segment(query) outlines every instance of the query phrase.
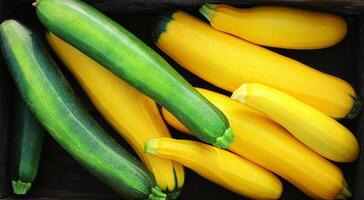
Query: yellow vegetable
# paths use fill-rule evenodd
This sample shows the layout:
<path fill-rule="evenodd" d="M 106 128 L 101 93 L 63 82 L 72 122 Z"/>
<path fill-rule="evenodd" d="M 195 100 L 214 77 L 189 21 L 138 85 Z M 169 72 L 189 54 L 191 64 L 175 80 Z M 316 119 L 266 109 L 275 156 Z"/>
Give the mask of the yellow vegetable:
<path fill-rule="evenodd" d="M 229 190 L 244 196 L 255 199 L 277 199 L 281 196 L 282 190 L 282 185 L 279 179 L 274 175 L 268 171 L 234 154 L 222 149 L 198 142 L 187 140 L 179 140 L 168 138 L 156 138 L 148 141 L 145 146 L 145 151 L 154 155 L 167 159 L 171 159 L 176 161 L 191 169 L 205 178 Z"/>
<path fill-rule="evenodd" d="M 258 6 L 250 8 L 236 8 L 226 5 L 204 4 L 199 11 L 209 20 L 211 25 L 218 30 L 232 34 L 251 42 L 261 45 L 289 49 L 317 49 L 329 47 L 334 45 L 341 41 L 345 36 L 347 32 L 347 26 L 346 22 L 342 17 L 333 14 L 315 11 L 311 11 L 297 8 L 278 6 Z"/>
<path fill-rule="evenodd" d="M 359 151 L 359 145 L 354 135 L 346 128 L 335 120 L 306 104 L 278 90 L 263 85 L 261 84 L 251 83 L 249 84 L 244 84 L 234 92 L 231 98 L 239 101 L 244 104 L 256 109 L 264 113 L 279 124 L 285 128 L 294 136 L 303 143 L 321 155 L 331 160 L 339 162 L 349 162 L 353 161 L 358 157 Z"/>
<path fill-rule="evenodd" d="M 308 195 L 316 199 L 333 199 L 336 197 L 347 197 L 351 196 L 347 185 L 346 185 L 340 169 L 311 150 L 291 136 L 288 132 L 261 113 L 253 109 L 233 100 L 226 96 L 210 91 L 202 89 L 197 90 L 221 110 L 226 115 L 235 134 L 235 139 L 228 150 L 233 152 L 269 170 L 282 177 L 293 184 Z M 173 127 L 185 133 L 191 133 L 176 118 L 164 109 L 162 111 L 164 119 Z"/>
<path fill-rule="evenodd" d="M 164 122 L 154 101 L 141 93 L 75 48 L 63 41 L 52 33 L 48 33 L 47 38 L 50 45 L 58 56 L 64 63 L 77 79 L 96 107 L 105 118 L 113 127 L 133 148 L 155 177 L 158 185 L 162 190 L 171 192 L 172 198 L 176 198 L 184 182 L 184 171 L 181 165 L 173 161 L 149 155 L 144 152 L 144 143 L 151 138 L 160 137 L 170 137 L 169 132 Z"/>
<path fill-rule="evenodd" d="M 356 116 L 360 107 L 360 102 L 351 86 L 343 80 L 316 70 L 290 58 L 283 56 L 259 46 L 221 32 L 214 29 L 207 24 L 188 14 L 181 11 L 177 11 L 168 16 L 163 17 L 159 22 L 154 30 L 154 39 L 159 48 L 160 48 L 182 66 L 203 79 L 219 87 L 231 92 L 238 88 L 243 83 L 249 83 L 253 82 L 260 83 L 270 86 L 285 92 L 331 116 L 337 118 L 352 118 Z"/>

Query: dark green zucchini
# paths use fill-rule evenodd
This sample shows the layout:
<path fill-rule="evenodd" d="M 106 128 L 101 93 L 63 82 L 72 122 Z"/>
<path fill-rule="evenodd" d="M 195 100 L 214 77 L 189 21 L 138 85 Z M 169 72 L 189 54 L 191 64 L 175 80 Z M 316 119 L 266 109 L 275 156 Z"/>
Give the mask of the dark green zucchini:
<path fill-rule="evenodd" d="M 13 106 L 12 126 L 11 128 L 12 132 L 10 136 L 12 153 L 11 160 L 11 168 L 10 168 L 12 179 L 12 187 L 14 193 L 20 195 L 24 195 L 30 188 L 37 175 L 40 157 L 44 135 L 44 131 L 42 127 L 38 121 L 18 94 L 15 94 L 13 100 Z"/>
<path fill-rule="evenodd" d="M 136 37 L 121 26 L 97 10 L 83 2 L 78 0 L 39 0 L 35 3 L 38 17 L 43 24 L 47 29 L 95 60 L 140 91 L 152 98 L 159 104 L 168 110 L 175 116 L 200 139 L 215 146 L 225 148 L 229 147 L 233 140 L 233 135 L 228 122 L 224 114 L 198 92 L 181 76 L 160 56 L 153 50 Z"/>
<path fill-rule="evenodd" d="M 9 70 L 24 100 L 37 118 L 56 141 L 82 165 L 101 180 L 107 184 L 126 198 L 135 199 L 165 199 L 166 195 L 157 187 L 154 178 L 146 168 L 134 157 L 128 153 L 110 136 L 103 130 L 89 114 L 82 105 L 76 96 L 63 75 L 37 37 L 27 28 L 14 20 L 6 20 L 0 26 L 0 39 L 3 54 L 8 65 Z"/>

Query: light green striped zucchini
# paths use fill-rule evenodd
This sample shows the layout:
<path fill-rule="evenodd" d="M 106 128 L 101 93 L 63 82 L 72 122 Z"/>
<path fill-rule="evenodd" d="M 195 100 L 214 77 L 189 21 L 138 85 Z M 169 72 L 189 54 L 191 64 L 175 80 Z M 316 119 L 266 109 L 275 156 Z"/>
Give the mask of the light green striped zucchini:
<path fill-rule="evenodd" d="M 56 141 L 82 165 L 101 180 L 107 184 L 126 198 L 131 199 L 142 199 L 159 200 L 166 199 L 166 195 L 157 187 L 154 178 L 146 168 L 134 157 L 128 153 L 110 136 L 103 130 L 89 114 L 75 95 L 69 84 L 37 37 L 28 29 L 23 25 L 14 20 L 6 20 L 0 26 L 0 42 L 3 54 L 13 78 L 23 98 L 38 119 Z"/>

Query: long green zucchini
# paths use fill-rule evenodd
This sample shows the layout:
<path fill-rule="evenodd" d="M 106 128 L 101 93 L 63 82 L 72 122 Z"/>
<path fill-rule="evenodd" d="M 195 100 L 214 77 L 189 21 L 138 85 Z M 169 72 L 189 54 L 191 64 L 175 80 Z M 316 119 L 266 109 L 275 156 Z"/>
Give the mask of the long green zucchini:
<path fill-rule="evenodd" d="M 82 165 L 101 180 L 107 184 L 126 198 L 135 199 L 149 199 L 154 200 L 165 199 L 166 195 L 157 187 L 154 178 L 146 168 L 134 157 L 128 153 L 110 136 L 105 132 L 87 112 L 50 56 L 45 48 L 33 33 L 15 20 L 6 20 L 0 26 L 1 45 L 3 53 L 9 69 L 16 84 L 23 98 L 38 119 L 56 141 Z"/>
<path fill-rule="evenodd" d="M 35 3 L 38 17 L 43 24 L 47 29 L 95 60 L 137 89 L 153 99 L 159 104 L 168 110 L 182 122 L 197 137 L 202 140 L 218 147 L 226 148 L 233 142 L 233 136 L 228 121 L 222 112 L 212 104 L 198 92 L 181 76 L 160 56 L 153 50 L 136 37 L 121 26 L 107 17 L 97 10 L 83 2 L 78 0 L 39 0 Z"/>
<path fill-rule="evenodd" d="M 39 163 L 42 147 L 44 135 L 44 131 L 42 127 L 38 121 L 18 94 L 15 94 L 13 100 L 14 104 L 12 120 L 12 133 L 10 137 L 11 141 L 12 154 L 11 159 L 11 168 L 10 168 L 12 180 L 12 187 L 14 193 L 20 195 L 24 195 L 30 188 L 37 175 Z"/>

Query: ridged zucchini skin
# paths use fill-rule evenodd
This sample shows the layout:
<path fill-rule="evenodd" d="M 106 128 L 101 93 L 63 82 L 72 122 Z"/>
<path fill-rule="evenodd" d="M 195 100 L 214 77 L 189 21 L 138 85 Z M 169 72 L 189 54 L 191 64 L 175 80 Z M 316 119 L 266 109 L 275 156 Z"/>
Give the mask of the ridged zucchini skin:
<path fill-rule="evenodd" d="M 223 113 L 199 93 L 160 56 L 153 50 L 132 34 L 115 22 L 92 7 L 81 1 L 77 0 L 38 0 L 35 5 L 38 17 L 42 23 L 48 30 L 75 47 L 105 67 L 137 89 L 153 99 L 172 113 L 201 140 L 219 147 L 226 148 L 233 142 L 233 136 L 229 124 Z"/>
<path fill-rule="evenodd" d="M 24 26 L 14 20 L 6 20 L 0 26 L 1 45 L 3 54 L 6 61 L 10 72 L 23 98 L 38 119 L 55 140 L 83 166 L 100 179 L 122 195 L 123 197 L 131 199 L 165 199 L 166 195 L 162 193 L 156 185 L 155 180 L 147 169 L 134 157 L 128 153 L 110 136 L 105 132 L 87 112 L 75 95 L 69 84 L 37 37 Z"/>
<path fill-rule="evenodd" d="M 170 159 L 180 163 L 189 168 L 208 180 L 213 182 L 229 190 L 249 199 L 267 199 L 271 200 L 275 199 L 279 199 L 282 193 L 282 184 L 279 179 L 271 172 L 233 153 L 223 149 L 219 149 L 210 145 L 195 141 L 189 140 L 182 140 L 163 137 L 148 140 L 145 144 L 144 152 L 166 159 Z"/>
<path fill-rule="evenodd" d="M 210 22 L 211 26 L 220 31 L 234 35 L 243 39 L 259 45 L 279 48 L 305 50 L 326 48 L 335 45 L 345 38 L 347 31 L 347 23 L 343 17 L 329 13 L 283 6 L 272 6 L 266 5 L 247 8 L 239 8 L 221 4 L 213 4 L 205 3 L 198 11 Z"/>
<path fill-rule="evenodd" d="M 197 90 L 222 110 L 229 120 L 232 128 L 235 134 L 235 140 L 228 150 L 280 176 L 298 188 L 313 199 L 343 199 L 351 197 L 350 189 L 345 180 L 343 174 L 339 168 L 310 149 L 291 135 L 288 131 L 273 121 L 266 115 L 261 112 L 235 101 L 227 96 L 211 91 L 205 89 L 197 88 Z M 191 134 L 188 130 L 169 113 L 163 108 L 162 113 L 165 120 L 171 126 L 184 133 Z"/>
<path fill-rule="evenodd" d="M 104 118 L 131 146 L 142 161 L 155 177 L 157 184 L 162 191 L 166 193 L 169 199 L 176 199 L 180 194 L 184 181 L 184 169 L 179 163 L 169 160 L 150 155 L 144 152 L 144 143 L 151 138 L 167 137 L 171 136 L 155 102 L 134 88 L 81 52 L 53 34 L 49 32 L 47 36 L 48 43 L 52 49 L 77 80 L 91 101 L 99 112 Z"/>
<path fill-rule="evenodd" d="M 290 132 L 295 138 L 320 155 L 330 160 L 337 162 L 352 162 L 356 160 L 360 153 L 360 146 L 356 138 L 352 132 L 340 123 L 316 109 L 277 89 L 258 83 L 245 83 L 232 93 L 231 99 L 232 99 L 261 112 Z"/>
<path fill-rule="evenodd" d="M 311 106 L 332 117 L 337 119 L 342 118 L 354 119 L 360 110 L 360 99 L 350 84 L 340 78 L 324 73 L 288 57 L 284 56 L 262 47 L 217 30 L 195 17 L 185 12 L 177 10 L 162 16 L 155 24 L 152 30 L 152 36 L 155 43 L 159 48 L 183 67 L 201 78 L 222 89 L 232 92 L 238 88 L 242 83 L 260 83 L 283 91 Z"/>
<path fill-rule="evenodd" d="M 13 100 L 14 104 L 12 120 L 11 148 L 12 152 L 11 161 L 11 168 L 12 184 L 13 192 L 18 195 L 23 195 L 27 193 L 36 177 L 38 172 L 39 161 L 40 159 L 44 135 L 44 130 L 36 118 L 28 108 L 25 103 L 18 94 L 13 95 Z"/>

